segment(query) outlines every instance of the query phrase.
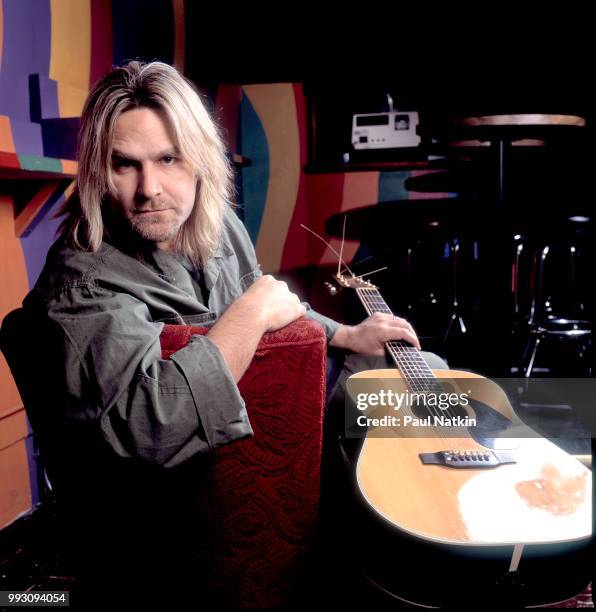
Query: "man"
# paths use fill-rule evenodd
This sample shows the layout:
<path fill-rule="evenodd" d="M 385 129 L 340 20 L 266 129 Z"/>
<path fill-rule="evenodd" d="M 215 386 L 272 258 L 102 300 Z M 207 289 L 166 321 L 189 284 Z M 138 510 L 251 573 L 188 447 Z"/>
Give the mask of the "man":
<path fill-rule="evenodd" d="M 221 138 L 195 90 L 174 68 L 162 63 L 131 62 L 105 76 L 89 94 L 81 119 L 77 187 L 63 208 L 64 221 L 39 280 L 23 304 L 45 319 L 53 329 L 54 341 L 39 348 L 49 362 L 63 363 L 59 402 L 65 412 L 64 429 L 75 425 L 86 433 L 85 446 L 73 461 L 81 461 L 76 493 L 68 492 L 79 515 L 71 519 L 85 522 L 80 532 L 96 531 L 94 540 L 82 543 L 89 561 L 83 576 L 95 590 L 98 578 L 109 585 L 119 576 L 136 585 L 148 581 L 180 585 L 182 575 L 197 580 L 193 560 L 182 552 L 190 534 L 180 526 L 199 522 L 190 493 L 175 483 L 192 481 L 200 489 L 200 463 L 210 450 L 253 433 L 236 384 L 247 368 L 263 333 L 277 330 L 305 314 L 323 325 L 330 345 L 357 353 L 384 355 L 384 341 L 401 338 L 420 348 L 412 327 L 405 320 L 378 314 L 355 326 L 342 325 L 311 310 L 282 282 L 261 274 L 250 239 L 231 207 L 232 175 Z M 207 336 L 197 336 L 168 360 L 161 360 L 159 336 L 164 323 L 210 325 Z M 108 475 L 110 465 L 123 456 L 136 471 Z M 165 491 L 160 502 L 146 492 L 159 485 Z M 87 463 L 92 450 L 103 462 Z M 97 502 L 99 486 L 105 493 L 105 504 Z"/>

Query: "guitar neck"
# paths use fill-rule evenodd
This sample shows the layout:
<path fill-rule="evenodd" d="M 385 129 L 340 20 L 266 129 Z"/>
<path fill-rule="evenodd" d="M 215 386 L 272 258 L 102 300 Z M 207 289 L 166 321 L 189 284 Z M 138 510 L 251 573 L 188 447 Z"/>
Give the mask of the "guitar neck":
<path fill-rule="evenodd" d="M 432 371 L 416 347 L 403 340 L 392 340 L 385 343 L 385 347 L 391 356 L 395 364 L 409 384 L 415 388 L 419 387 L 421 382 L 427 381 L 434 384 L 436 379 Z M 393 314 L 391 310 L 380 293 L 377 288 L 358 288 L 356 291 L 361 302 L 369 315 L 376 313 Z"/>

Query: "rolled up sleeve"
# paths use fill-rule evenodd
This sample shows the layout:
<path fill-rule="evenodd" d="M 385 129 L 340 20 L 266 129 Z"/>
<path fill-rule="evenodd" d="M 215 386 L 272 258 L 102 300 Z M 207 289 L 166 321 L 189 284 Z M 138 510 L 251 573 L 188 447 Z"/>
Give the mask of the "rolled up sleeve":
<path fill-rule="evenodd" d="M 161 359 L 160 334 L 164 325 L 152 321 L 144 303 L 125 293 L 98 292 L 92 295 L 74 296 L 65 301 L 69 306 L 51 314 L 65 332 L 67 381 L 71 397 L 81 398 L 81 410 L 72 412 L 72 418 L 98 422 L 103 437 L 119 456 L 135 457 L 166 467 L 176 466 L 196 454 L 209 452 L 226 443 L 253 435 L 244 402 L 224 360 L 217 348 L 208 338 L 197 336 L 168 359 Z"/>
<path fill-rule="evenodd" d="M 303 301 L 303 305 L 307 308 L 306 315 L 308 318 L 321 324 L 325 332 L 326 338 L 329 343 L 333 337 L 341 325 L 341 324 L 334 320 L 319 313 L 311 308 L 309 304 Z"/>

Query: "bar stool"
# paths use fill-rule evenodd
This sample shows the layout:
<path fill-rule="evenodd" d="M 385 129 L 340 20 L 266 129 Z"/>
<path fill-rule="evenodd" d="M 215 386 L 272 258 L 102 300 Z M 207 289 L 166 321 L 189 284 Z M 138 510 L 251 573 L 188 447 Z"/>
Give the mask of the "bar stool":
<path fill-rule="evenodd" d="M 591 322 L 588 317 L 587 290 L 587 278 L 582 278 L 582 269 L 586 262 L 590 246 L 586 234 L 578 224 L 586 221 L 572 217 L 567 220 L 567 226 L 558 226 L 558 237 L 551 234 L 550 240 L 544 241 L 535 250 L 531 278 L 531 304 L 527 327 L 529 337 L 521 359 L 520 370 L 526 378 L 530 378 L 537 365 L 538 359 L 547 343 L 553 348 L 564 349 L 560 356 L 565 360 L 566 367 L 561 368 L 553 359 L 543 361 L 552 374 L 563 369 L 565 375 L 580 376 L 591 376 L 591 369 L 588 357 L 591 346 Z"/>

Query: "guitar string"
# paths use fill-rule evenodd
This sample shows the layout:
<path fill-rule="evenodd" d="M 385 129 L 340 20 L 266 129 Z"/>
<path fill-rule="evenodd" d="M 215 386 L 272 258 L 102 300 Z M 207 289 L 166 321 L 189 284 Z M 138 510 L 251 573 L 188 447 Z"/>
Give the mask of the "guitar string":
<path fill-rule="evenodd" d="M 428 394 L 431 390 L 437 392 L 442 388 L 439 381 L 417 349 L 403 340 L 393 340 L 385 343 L 391 356 L 398 367 L 403 373 L 407 385 L 415 392 Z M 394 315 L 391 310 L 377 290 L 372 288 L 360 288 L 356 291 L 369 315 L 378 312 Z M 452 418 L 457 417 L 449 407 L 442 411 L 438 406 L 434 407 L 425 407 L 434 409 L 430 412 L 435 416 L 448 415 Z"/>
<path fill-rule="evenodd" d="M 392 358 L 398 368 L 402 371 L 406 383 L 409 388 L 416 393 L 427 394 L 436 384 L 436 379 L 433 373 L 415 347 L 409 346 L 407 348 L 399 341 L 393 340 L 385 343 Z M 386 303 L 375 296 L 367 293 L 371 289 L 361 289 L 359 294 L 366 309 L 369 314 L 376 312 L 383 312 L 386 314 L 392 314 Z M 439 417 L 438 407 L 433 407 L 433 411 L 428 411 Z M 374 300 L 370 298 L 374 296 Z"/>
<path fill-rule="evenodd" d="M 419 387 L 419 383 L 414 383 L 415 379 L 408 378 L 414 374 L 420 376 L 420 372 L 412 372 L 411 368 L 403 360 L 403 355 L 405 351 L 409 352 L 411 356 L 415 356 L 420 370 L 426 374 L 426 383 L 431 382 L 436 392 L 438 383 L 437 379 L 426 362 L 418 352 L 416 348 L 409 345 L 405 346 L 405 341 L 390 341 L 397 350 L 393 350 L 388 347 L 391 355 L 398 369 L 402 371 L 406 384 L 417 393 L 428 394 L 429 390 L 428 386 Z M 372 290 L 367 288 L 356 291 L 369 315 L 375 312 L 384 312 L 387 314 L 393 314 L 380 295 L 373 300 L 364 292 Z M 428 412 L 435 416 L 440 417 L 439 407 L 425 407 Z M 403 412 L 412 416 L 416 416 L 411 408 L 406 404 Z M 435 427 L 434 429 L 438 434 L 439 438 L 446 439 L 442 429 Z M 443 412 L 449 413 L 452 417 L 456 416 L 448 409 Z"/>

